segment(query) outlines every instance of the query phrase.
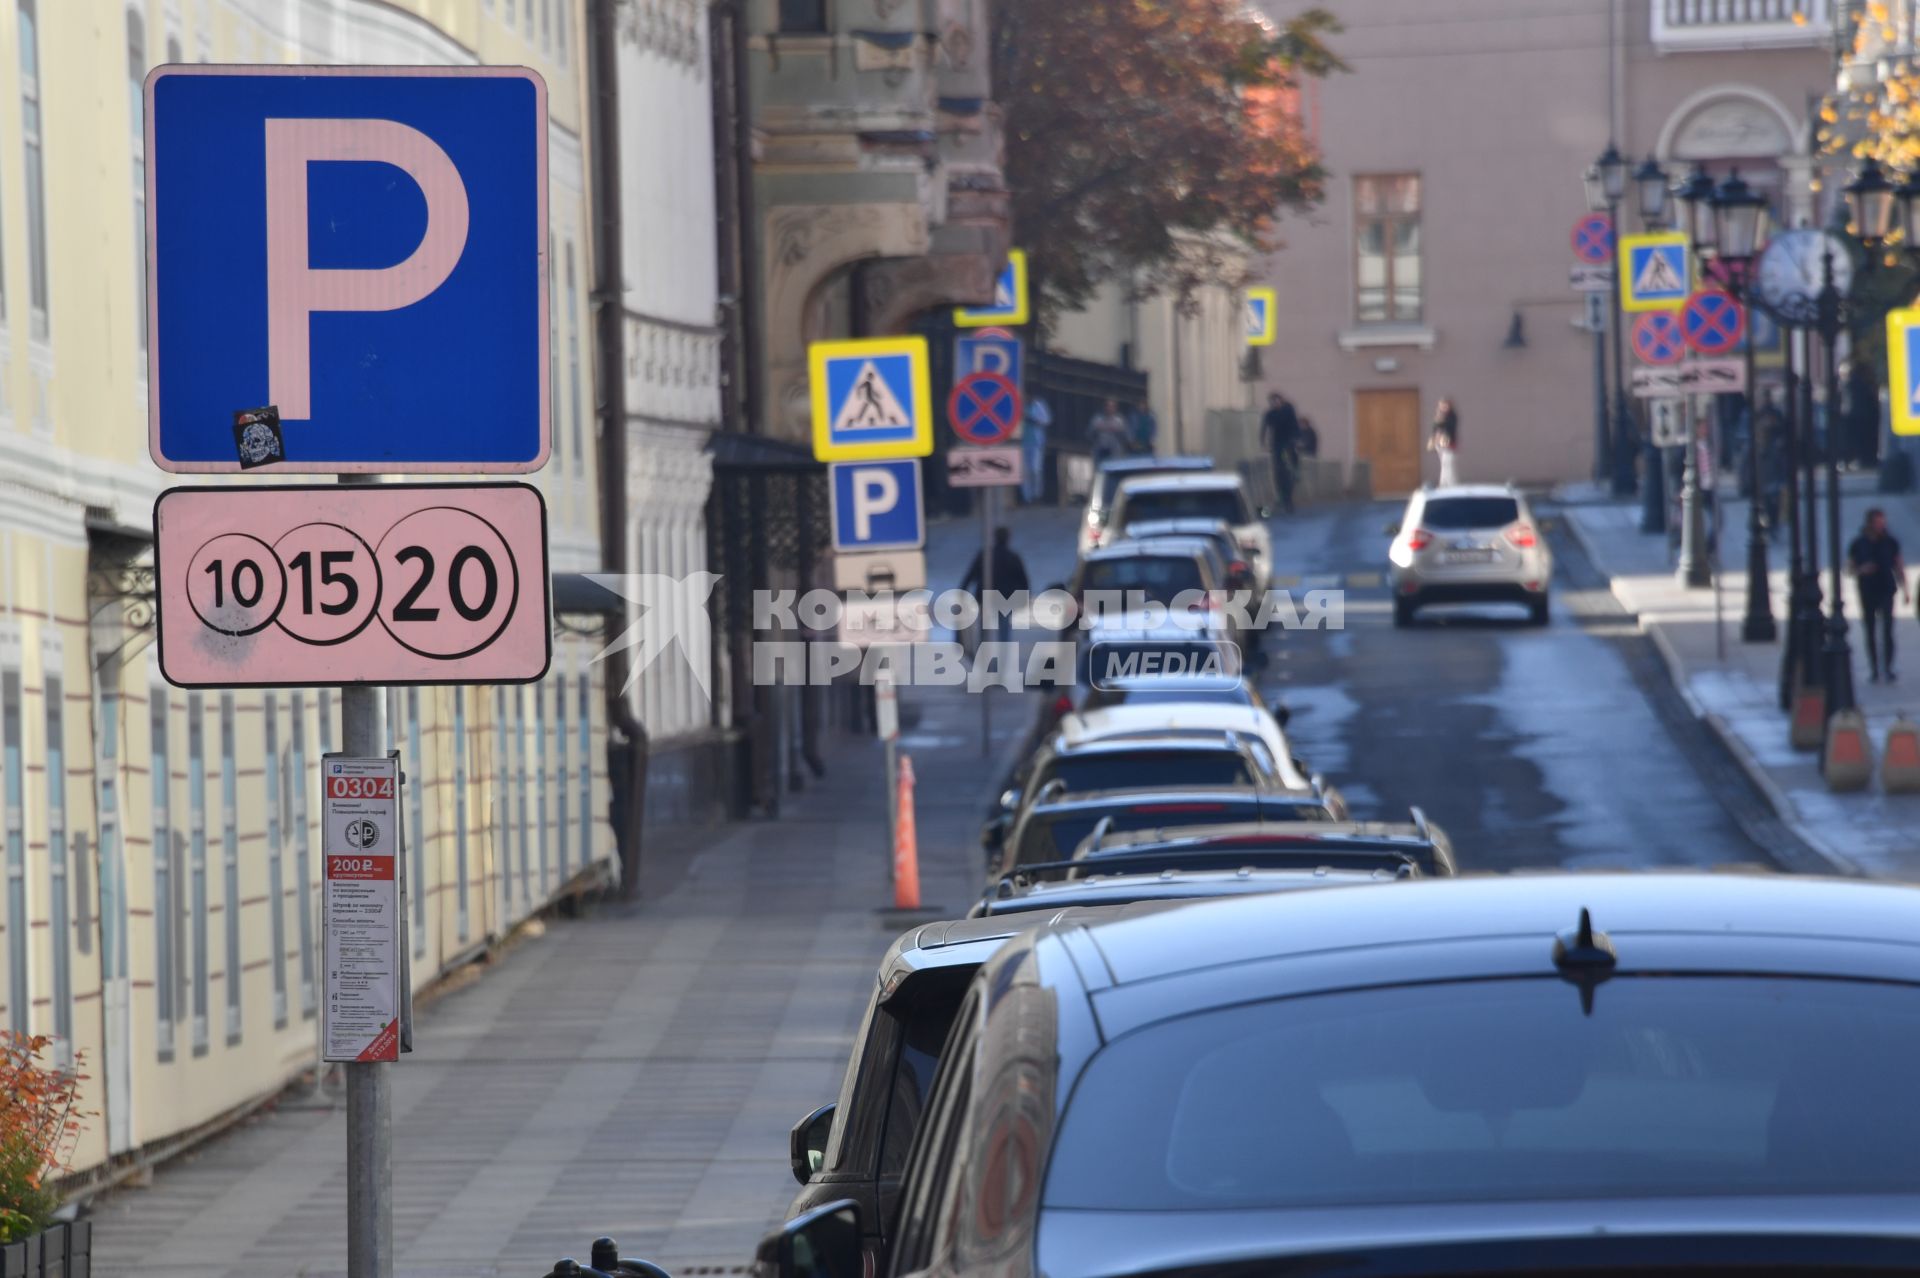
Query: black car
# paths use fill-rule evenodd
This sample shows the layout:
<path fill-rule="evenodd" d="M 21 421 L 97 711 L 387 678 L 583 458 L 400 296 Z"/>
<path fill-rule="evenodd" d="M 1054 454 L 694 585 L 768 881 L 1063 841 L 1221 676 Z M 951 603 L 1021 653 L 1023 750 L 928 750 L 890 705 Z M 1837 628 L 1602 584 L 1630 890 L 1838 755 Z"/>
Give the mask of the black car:
<path fill-rule="evenodd" d="M 1777 876 L 1598 874 L 1415 882 L 1374 891 L 1275 894 L 1183 905 L 1108 922 L 1063 920 L 1008 939 L 963 996 L 907 1169 L 883 1277 L 1045 1274 L 1052 1278 L 1170 1275 L 1696 1275 L 1792 1277 L 1912 1273 L 1920 1263 L 1920 1108 L 1910 1097 L 1920 1037 L 1920 892 L 1910 887 Z M 859 1278 L 859 1207 L 829 1204 L 762 1243 L 762 1272 L 772 1278 Z"/>
<path fill-rule="evenodd" d="M 1348 809 L 1338 792 L 1316 777 L 1308 790 L 1247 786 L 1198 786 L 1160 789 L 1099 791 L 1042 795 L 1022 810 L 998 848 L 989 877 L 996 878 L 1021 866 L 1070 859 L 1081 843 L 1102 823 L 1110 834 L 1163 828 L 1170 825 L 1192 826 L 1263 821 L 1345 821 Z"/>
<path fill-rule="evenodd" d="M 1141 829 L 1121 834 L 1098 826 L 1075 851 L 1067 866 L 1090 866 L 1122 858 L 1132 865 L 1151 863 L 1164 869 L 1204 865 L 1231 869 L 1243 864 L 1312 864 L 1352 870 L 1409 863 L 1427 877 L 1450 877 L 1458 872 L 1452 846 L 1447 834 L 1414 807 L 1409 823 L 1273 821 Z"/>

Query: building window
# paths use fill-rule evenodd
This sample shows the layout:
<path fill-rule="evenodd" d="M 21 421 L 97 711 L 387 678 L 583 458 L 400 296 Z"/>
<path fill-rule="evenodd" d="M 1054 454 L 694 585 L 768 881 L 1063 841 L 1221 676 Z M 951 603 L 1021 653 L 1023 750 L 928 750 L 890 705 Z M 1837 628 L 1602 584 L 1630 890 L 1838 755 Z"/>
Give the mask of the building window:
<path fill-rule="evenodd" d="M 779 0 L 779 30 L 784 33 L 825 33 L 828 29 L 828 0 Z"/>
<path fill-rule="evenodd" d="M 569 381 L 573 461 L 576 477 L 584 476 L 585 451 L 581 388 L 580 345 L 574 244 L 570 240 L 565 247 L 566 315 L 568 338 Z"/>
<path fill-rule="evenodd" d="M 72 933 L 67 832 L 65 828 L 67 782 L 64 747 L 64 687 L 61 677 L 49 673 L 44 679 L 46 745 L 45 749 L 48 807 L 49 900 L 48 904 L 53 982 L 53 1031 L 60 1063 L 71 1062 L 72 1027 L 71 944 Z"/>
<path fill-rule="evenodd" d="M 291 749 L 290 784 L 292 799 L 288 813 L 294 829 L 295 873 L 297 884 L 296 902 L 297 906 L 302 1015 L 304 1020 L 315 1014 L 314 949 L 313 935 L 316 921 L 313 885 L 308 800 L 309 786 L 305 749 L 306 733 L 305 699 L 303 691 L 292 696 L 289 732 Z"/>
<path fill-rule="evenodd" d="M 426 885 L 424 849 L 426 839 L 423 790 L 425 775 L 419 688 L 410 686 L 406 691 L 407 776 L 405 787 L 407 794 L 407 838 L 410 879 L 408 893 L 412 924 L 412 951 L 416 957 L 426 953 L 426 926 L 425 905 Z"/>
<path fill-rule="evenodd" d="M 241 906 L 237 817 L 236 709 L 233 694 L 223 693 L 220 706 L 221 784 L 221 808 L 223 851 L 223 896 L 225 920 L 226 1014 L 226 1037 L 229 1045 L 240 1042 L 242 1021 Z"/>
<path fill-rule="evenodd" d="M 264 704 L 265 793 L 267 812 L 268 893 L 274 1025 L 282 1029 L 288 1021 L 284 879 L 283 814 L 290 810 L 288 790 L 291 783 L 286 759 L 282 753 L 279 730 L 279 697 L 269 693 Z"/>
<path fill-rule="evenodd" d="M 453 689 L 453 735 L 456 853 L 456 929 L 458 942 L 464 943 L 468 939 L 470 923 L 469 898 L 468 779 L 468 742 L 464 689 Z"/>
<path fill-rule="evenodd" d="M 158 1048 L 161 1060 L 171 1059 L 177 1011 L 174 996 L 177 977 L 175 958 L 175 870 L 169 814 L 171 779 L 168 740 L 168 689 L 162 684 L 149 689 L 151 807 L 152 811 L 151 852 L 154 867 L 155 979 Z"/>
<path fill-rule="evenodd" d="M 10 1028 L 17 1034 L 30 1033 L 29 930 L 24 795 L 24 749 L 22 715 L 22 683 L 19 671 L 9 669 L 0 675 L 0 766 L 4 771 L 7 912 L 6 921 L 8 964 L 8 1008 Z"/>
<path fill-rule="evenodd" d="M 126 13 L 128 68 L 127 83 L 132 164 L 134 272 L 135 284 L 135 320 L 139 351 L 144 355 L 148 348 L 148 321 L 144 139 L 144 81 L 147 67 L 144 20 L 137 11 L 130 9 Z M 137 372 L 144 378 L 146 371 L 143 364 Z"/>
<path fill-rule="evenodd" d="M 564 884 L 569 874 L 570 824 L 568 818 L 571 741 L 568 730 L 568 711 L 567 702 L 568 680 L 564 673 L 557 676 L 554 699 L 556 752 L 557 758 L 556 805 L 558 845 L 557 860 L 560 881 Z"/>
<path fill-rule="evenodd" d="M 99 688 L 97 706 L 97 790 L 99 811 L 97 836 L 100 871 L 102 977 L 109 981 L 126 978 L 126 910 L 121 843 L 120 808 L 121 781 L 119 770 L 122 700 L 118 693 Z M 82 920 L 78 943 L 82 955 L 90 952 L 93 934 L 86 917 L 93 897 L 84 879 L 89 869 L 89 860 L 83 849 L 75 863 L 80 877 L 78 896 Z"/>
<path fill-rule="evenodd" d="M 582 863 L 587 864 L 593 860 L 592 819 L 592 791 L 590 681 L 584 672 L 577 681 L 577 706 L 576 727 L 581 763 L 578 771 L 580 844 Z"/>
<path fill-rule="evenodd" d="M 1417 175 L 1355 177 L 1354 182 L 1356 266 L 1356 318 L 1361 323 L 1418 323 L 1423 313 L 1420 237 L 1421 178 Z"/>
<path fill-rule="evenodd" d="M 192 961 L 192 1013 L 193 1051 L 197 1056 L 207 1051 L 209 1030 L 209 937 L 209 900 L 207 874 L 206 765 L 204 703 L 201 693 L 190 693 L 188 707 L 190 842 Z"/>
<path fill-rule="evenodd" d="M 49 337 L 49 297 L 41 103 L 37 56 L 36 0 L 18 0 L 18 33 L 22 104 L 23 161 L 27 214 L 30 337 L 43 342 Z"/>

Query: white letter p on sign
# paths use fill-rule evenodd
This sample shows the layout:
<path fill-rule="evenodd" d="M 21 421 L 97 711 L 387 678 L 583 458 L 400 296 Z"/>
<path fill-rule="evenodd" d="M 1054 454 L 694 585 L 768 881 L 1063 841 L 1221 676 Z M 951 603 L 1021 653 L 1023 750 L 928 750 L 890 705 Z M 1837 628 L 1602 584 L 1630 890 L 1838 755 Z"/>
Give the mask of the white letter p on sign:
<path fill-rule="evenodd" d="M 900 486 L 893 473 L 885 468 L 856 471 L 853 481 L 853 507 L 856 535 L 859 540 L 864 541 L 871 539 L 873 517 L 891 512 L 899 502 Z"/>
<path fill-rule="evenodd" d="M 446 151 L 417 129 L 388 119 L 266 119 L 265 124 L 269 393 L 283 420 L 311 420 L 310 315 L 319 312 L 396 310 L 422 300 L 445 282 L 462 256 L 470 225 L 466 187 Z M 418 184 L 427 205 L 426 230 L 412 253 L 397 265 L 375 269 L 313 269 L 309 267 L 307 165 L 322 161 L 384 163 L 403 170 Z"/>

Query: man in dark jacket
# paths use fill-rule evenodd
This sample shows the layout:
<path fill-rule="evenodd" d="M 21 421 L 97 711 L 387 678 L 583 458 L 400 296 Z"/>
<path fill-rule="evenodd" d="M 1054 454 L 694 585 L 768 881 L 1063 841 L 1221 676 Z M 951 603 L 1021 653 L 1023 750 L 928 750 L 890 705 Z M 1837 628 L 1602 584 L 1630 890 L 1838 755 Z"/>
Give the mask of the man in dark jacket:
<path fill-rule="evenodd" d="M 1899 541 L 1889 533 L 1884 512 L 1877 508 L 1869 510 L 1861 533 L 1848 548 L 1849 571 L 1855 578 L 1863 618 L 1872 682 L 1895 681 L 1894 602 L 1896 591 L 1905 602 L 1909 597 L 1904 563 Z"/>
<path fill-rule="evenodd" d="M 992 571 L 992 592 L 1003 599 L 1029 590 L 1029 579 L 1023 560 L 1010 546 L 1010 529 L 999 525 L 994 532 Z M 977 552 L 962 583 L 962 591 L 980 596 L 982 581 L 982 555 Z M 1008 611 L 999 612 L 996 633 L 998 639 L 1005 641 L 1011 637 L 1011 618 Z M 980 598 L 984 634 L 987 600 Z"/>
<path fill-rule="evenodd" d="M 1295 408 L 1283 393 L 1277 391 L 1270 393 L 1269 406 L 1261 421 L 1261 439 L 1271 453 L 1275 487 L 1285 511 L 1290 514 L 1293 509 L 1293 493 L 1301 434 L 1299 418 Z"/>

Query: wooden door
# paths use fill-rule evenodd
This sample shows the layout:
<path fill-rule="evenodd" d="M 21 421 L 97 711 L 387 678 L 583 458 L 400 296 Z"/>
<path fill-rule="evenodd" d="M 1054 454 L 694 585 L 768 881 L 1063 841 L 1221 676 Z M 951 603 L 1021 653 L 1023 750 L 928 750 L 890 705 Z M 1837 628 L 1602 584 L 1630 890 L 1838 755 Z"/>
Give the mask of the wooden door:
<path fill-rule="evenodd" d="M 1376 496 L 1403 494 L 1419 487 L 1422 481 L 1419 391 L 1412 389 L 1355 391 L 1356 458 L 1371 463 L 1372 489 Z"/>

